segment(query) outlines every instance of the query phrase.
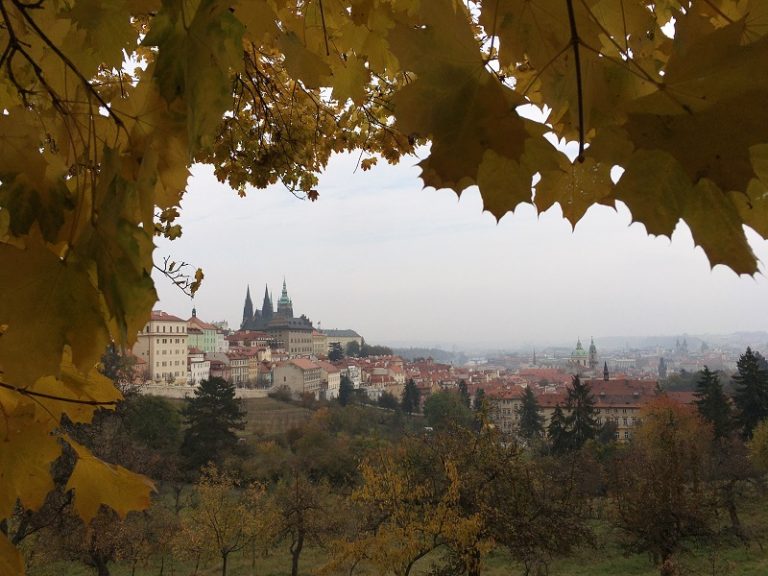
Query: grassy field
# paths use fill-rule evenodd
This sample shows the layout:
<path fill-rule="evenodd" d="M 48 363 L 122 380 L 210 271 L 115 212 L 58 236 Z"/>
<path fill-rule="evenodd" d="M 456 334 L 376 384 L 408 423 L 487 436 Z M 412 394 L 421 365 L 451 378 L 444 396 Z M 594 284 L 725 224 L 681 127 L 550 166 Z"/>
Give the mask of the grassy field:
<path fill-rule="evenodd" d="M 240 434 L 247 439 L 258 435 L 271 435 L 282 434 L 306 421 L 311 416 L 311 411 L 303 407 L 269 398 L 248 398 L 241 400 L 247 413 L 246 420 L 246 427 Z"/>
<path fill-rule="evenodd" d="M 243 407 L 246 411 L 246 427 L 240 434 L 245 438 L 251 438 L 258 435 L 273 435 L 282 434 L 305 421 L 310 417 L 311 411 L 295 404 L 280 401 L 267 397 L 265 398 L 245 398 L 241 400 Z M 164 398 L 180 411 L 184 404 L 184 399 Z"/>

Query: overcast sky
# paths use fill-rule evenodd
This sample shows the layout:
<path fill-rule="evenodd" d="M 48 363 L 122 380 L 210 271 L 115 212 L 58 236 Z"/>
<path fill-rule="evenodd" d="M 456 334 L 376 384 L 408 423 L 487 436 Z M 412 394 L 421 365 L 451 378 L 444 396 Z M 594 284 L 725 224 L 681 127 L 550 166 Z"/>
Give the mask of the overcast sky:
<path fill-rule="evenodd" d="M 420 346 L 513 348 L 533 345 L 574 343 L 578 337 L 627 336 L 720 333 L 765 329 L 768 316 L 768 283 L 763 275 L 742 278 L 720 265 L 712 271 L 702 250 L 694 247 L 688 229 L 680 224 L 672 239 L 649 237 L 641 224 L 631 225 L 627 208 L 592 207 L 573 232 L 557 206 L 538 218 L 531 207 L 523 206 L 497 223 L 483 208 L 477 189 L 466 190 L 460 199 L 450 190 L 422 189 L 414 159 L 407 159 L 396 168 L 382 164 L 369 172 L 355 171 L 357 156 L 338 156 L 320 179 L 318 202 L 300 201 L 280 185 L 266 190 L 251 190 L 245 199 L 217 181 L 209 167 L 195 167 L 182 207 L 183 236 L 174 242 L 158 241 L 157 260 L 167 254 L 205 269 L 205 281 L 194 301 L 199 317 L 206 321 L 227 320 L 234 329 L 240 325 L 246 286 L 250 285 L 255 308 L 261 306 L 265 283 L 278 299 L 284 276 L 296 315 L 305 314 L 321 328 L 353 328 L 373 343 Z M 163 278 L 156 278 L 160 301 L 156 307 L 185 318 L 191 314 L 192 302 Z M 763 262 L 768 261 L 768 243 L 749 233 L 754 251 Z"/>

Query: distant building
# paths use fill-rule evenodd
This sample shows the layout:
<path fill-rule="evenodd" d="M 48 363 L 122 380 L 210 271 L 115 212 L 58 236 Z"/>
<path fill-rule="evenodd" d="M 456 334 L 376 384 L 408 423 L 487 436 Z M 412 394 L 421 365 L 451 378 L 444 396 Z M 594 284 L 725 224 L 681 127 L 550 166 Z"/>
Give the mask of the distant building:
<path fill-rule="evenodd" d="M 188 370 L 187 361 L 188 346 L 187 321 L 162 311 L 152 311 L 150 320 L 139 333 L 132 351 L 134 355 L 146 362 L 146 375 L 151 381 L 179 384 L 186 384 Z"/>
<path fill-rule="evenodd" d="M 210 370 L 211 362 L 205 358 L 205 354 L 202 350 L 195 348 L 190 348 L 188 352 L 187 364 L 188 368 L 188 379 L 187 383 L 192 386 L 198 385 L 204 380 L 208 380 L 210 377 Z"/>
<path fill-rule="evenodd" d="M 195 307 L 193 308 L 191 317 L 187 320 L 187 329 L 188 337 L 187 344 L 189 348 L 197 348 L 205 353 L 209 353 L 219 352 L 217 334 L 219 331 L 215 325 L 200 320 L 197 316 Z"/>
<path fill-rule="evenodd" d="M 314 354 L 315 346 L 312 335 L 314 330 L 311 322 L 306 316 L 294 317 L 293 304 L 288 294 L 285 279 L 282 288 L 282 292 L 277 304 L 277 310 L 273 311 L 272 299 L 266 286 L 262 310 L 254 310 L 250 295 L 251 290 L 247 289 L 240 332 L 247 331 L 253 331 L 267 333 L 271 344 L 278 348 L 282 348 L 290 356 L 310 356 Z M 238 333 L 235 333 L 228 338 L 231 346 Z"/>
<path fill-rule="evenodd" d="M 324 331 L 327 337 L 327 350 L 330 350 L 331 345 L 338 343 L 341 347 L 342 351 L 346 352 L 347 347 L 349 343 L 354 341 L 360 346 L 362 346 L 363 338 L 356 331 L 349 329 L 333 329 Z"/>
<path fill-rule="evenodd" d="M 326 361 L 320 360 L 314 362 L 321 368 L 321 389 L 326 400 L 331 400 L 339 397 L 341 371 L 338 367 Z"/>
<path fill-rule="evenodd" d="M 587 352 L 583 347 L 579 337 L 577 341 L 576 348 L 572 352 L 570 356 L 569 363 L 571 367 L 577 368 L 581 368 L 585 369 L 589 367 L 589 356 Z"/>
<path fill-rule="evenodd" d="M 324 357 L 328 355 L 329 349 L 327 336 L 324 332 L 317 330 L 313 330 L 312 334 L 313 354 L 316 357 Z"/>
<path fill-rule="evenodd" d="M 595 401 L 596 416 L 599 426 L 611 422 L 616 425 L 615 438 L 622 442 L 628 441 L 632 436 L 633 429 L 641 423 L 640 412 L 658 393 L 656 381 L 621 379 L 613 380 L 607 379 L 607 364 L 603 379 L 584 380 L 589 385 Z M 524 388 L 519 386 L 510 386 L 486 393 L 491 406 L 490 416 L 503 432 L 509 434 L 516 433 L 519 427 L 519 415 Z M 568 390 L 561 388 L 554 391 L 543 391 L 533 387 L 542 414 L 545 419 L 545 427 L 547 426 L 557 404 L 565 411 Z M 678 401 L 683 401 L 679 398 L 674 399 Z"/>
<path fill-rule="evenodd" d="M 310 393 L 319 399 L 321 390 L 322 378 L 322 369 L 318 364 L 308 359 L 302 358 L 298 358 L 275 364 L 272 369 L 272 380 L 273 386 L 280 387 L 285 387 L 290 390 L 292 396 L 299 397 L 304 394 Z"/>

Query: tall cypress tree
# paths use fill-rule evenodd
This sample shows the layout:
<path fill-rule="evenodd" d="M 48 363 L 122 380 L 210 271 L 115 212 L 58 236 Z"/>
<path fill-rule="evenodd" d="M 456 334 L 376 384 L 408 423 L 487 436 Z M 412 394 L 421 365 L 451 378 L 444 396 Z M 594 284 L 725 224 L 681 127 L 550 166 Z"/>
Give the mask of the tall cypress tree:
<path fill-rule="evenodd" d="M 710 371 L 706 365 L 696 384 L 695 403 L 700 416 L 712 425 L 714 438 L 718 439 L 727 437 L 731 429 L 731 410 L 729 400 L 725 394 L 717 373 Z"/>
<path fill-rule="evenodd" d="M 201 381 L 200 385 L 194 392 L 194 396 L 186 401 L 186 405 L 182 410 L 182 415 L 188 427 L 185 432 L 181 452 L 190 469 L 197 469 L 211 461 L 220 465 L 225 456 L 233 450 L 237 444 L 237 436 L 235 431 L 243 428 L 245 412 L 241 408 L 240 402 L 236 399 L 234 386 L 221 378 L 211 377 L 210 379 Z"/>
<path fill-rule="evenodd" d="M 742 434 L 746 438 L 751 438 L 753 431 L 757 424 L 768 417 L 768 373 L 761 365 L 762 356 L 754 352 L 748 347 L 745 354 L 741 355 L 737 363 L 738 373 L 733 377 L 734 389 L 733 399 L 737 409 L 736 419 Z"/>
<path fill-rule="evenodd" d="M 568 390 L 566 405 L 568 413 L 565 420 L 567 432 L 571 439 L 571 447 L 576 450 L 582 447 L 587 440 L 595 438 L 600 428 L 596 418 L 595 400 L 591 393 L 591 389 L 588 384 L 582 383 L 578 375 L 573 377 L 572 385 Z"/>
<path fill-rule="evenodd" d="M 539 405 L 533 392 L 530 387 L 526 387 L 518 412 L 519 418 L 519 435 L 523 438 L 530 440 L 543 436 L 544 430 L 544 418 L 540 411 Z"/>

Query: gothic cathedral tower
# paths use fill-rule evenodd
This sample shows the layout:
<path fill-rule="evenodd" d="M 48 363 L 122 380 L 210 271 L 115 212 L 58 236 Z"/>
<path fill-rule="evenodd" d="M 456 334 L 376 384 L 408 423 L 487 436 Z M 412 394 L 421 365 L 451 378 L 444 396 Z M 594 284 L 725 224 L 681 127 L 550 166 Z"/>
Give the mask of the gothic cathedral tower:
<path fill-rule="evenodd" d="M 243 317 L 241 325 L 241 329 L 244 328 L 252 321 L 254 312 L 253 311 L 253 306 L 250 294 L 250 290 L 248 285 L 244 306 L 243 313 Z"/>

